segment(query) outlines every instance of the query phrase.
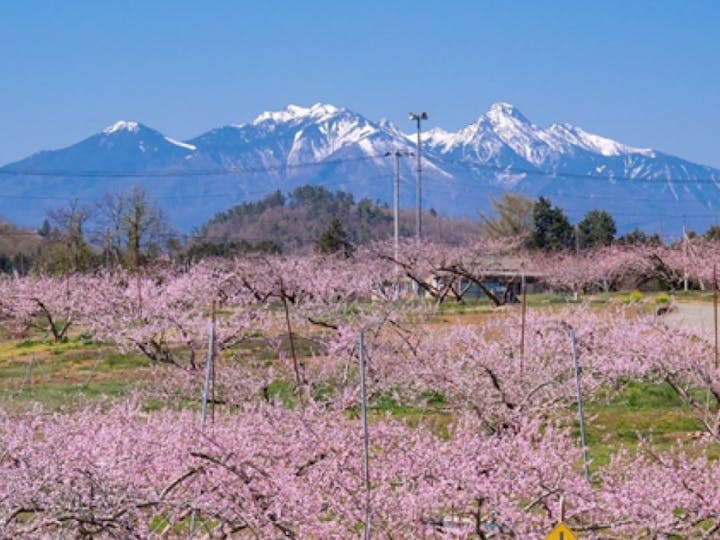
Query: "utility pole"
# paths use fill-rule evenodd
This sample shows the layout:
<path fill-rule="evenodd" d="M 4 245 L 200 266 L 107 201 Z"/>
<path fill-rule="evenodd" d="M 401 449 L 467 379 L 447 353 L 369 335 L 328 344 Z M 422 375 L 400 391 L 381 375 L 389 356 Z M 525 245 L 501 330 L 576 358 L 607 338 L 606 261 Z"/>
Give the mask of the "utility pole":
<path fill-rule="evenodd" d="M 399 231 L 400 185 L 400 157 L 405 156 L 409 157 L 413 155 L 412 152 L 403 152 L 399 150 L 395 150 L 394 152 L 387 152 L 385 156 L 393 155 L 395 159 L 394 168 L 394 181 L 393 200 L 394 222 L 394 255 L 396 274 L 396 279 L 399 272 Z M 399 296 L 399 283 L 396 283 L 396 296 Z"/>
<path fill-rule="evenodd" d="M 683 282 L 683 286 L 684 292 L 688 292 L 688 252 L 687 237 L 685 221 L 683 219 L 683 255 L 684 259 Z"/>
<path fill-rule="evenodd" d="M 394 154 L 395 158 L 394 190 L 393 198 L 394 220 L 394 257 L 397 265 L 399 254 L 399 206 L 400 172 L 400 159 L 401 153 L 397 149 Z"/>
<path fill-rule="evenodd" d="M 393 204 L 394 214 L 394 254 L 396 262 L 399 256 L 399 221 L 400 187 L 400 157 L 403 156 L 409 157 L 413 156 L 413 152 L 403 152 L 397 150 L 391 154 L 395 157 L 394 182 Z M 389 152 L 384 155 L 389 155 L 392 153 Z"/>
<path fill-rule="evenodd" d="M 399 206 L 400 172 L 400 160 L 401 152 L 397 149 L 394 153 L 395 161 L 394 188 L 393 200 L 394 216 L 394 248 L 395 270 L 395 282 L 394 287 L 393 300 L 397 300 L 400 295 L 399 270 Z"/>
<path fill-rule="evenodd" d="M 426 112 L 416 113 L 411 112 L 409 115 L 410 120 L 416 121 L 417 125 L 417 197 L 416 220 L 416 235 L 418 242 L 422 237 L 422 205 L 421 201 L 422 197 L 422 188 L 421 147 L 421 121 L 428 119 L 428 115 Z"/>

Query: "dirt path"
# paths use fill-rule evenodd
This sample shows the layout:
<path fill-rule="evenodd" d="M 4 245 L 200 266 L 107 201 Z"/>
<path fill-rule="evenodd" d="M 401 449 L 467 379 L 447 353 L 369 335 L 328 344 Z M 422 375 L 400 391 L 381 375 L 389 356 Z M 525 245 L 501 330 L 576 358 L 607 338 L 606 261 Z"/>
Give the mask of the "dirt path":
<path fill-rule="evenodd" d="M 694 332 L 711 342 L 714 342 L 714 329 L 713 304 L 707 304 L 679 303 L 675 305 L 678 308 L 665 316 L 665 321 L 669 326 L 679 328 L 689 328 Z"/>

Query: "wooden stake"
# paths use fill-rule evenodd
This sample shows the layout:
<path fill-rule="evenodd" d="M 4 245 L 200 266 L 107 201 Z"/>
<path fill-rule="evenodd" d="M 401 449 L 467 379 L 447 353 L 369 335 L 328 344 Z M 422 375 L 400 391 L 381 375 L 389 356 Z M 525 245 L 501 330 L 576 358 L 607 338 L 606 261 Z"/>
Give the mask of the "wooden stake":
<path fill-rule="evenodd" d="M 279 292 L 281 300 L 283 304 L 285 315 L 288 337 L 296 380 L 298 387 L 304 384 L 305 380 L 304 375 L 304 364 L 300 364 L 297 357 L 288 306 L 288 300 L 282 279 L 280 277 L 279 284 L 280 290 Z M 301 374 L 300 367 L 302 367 L 302 377 Z"/>

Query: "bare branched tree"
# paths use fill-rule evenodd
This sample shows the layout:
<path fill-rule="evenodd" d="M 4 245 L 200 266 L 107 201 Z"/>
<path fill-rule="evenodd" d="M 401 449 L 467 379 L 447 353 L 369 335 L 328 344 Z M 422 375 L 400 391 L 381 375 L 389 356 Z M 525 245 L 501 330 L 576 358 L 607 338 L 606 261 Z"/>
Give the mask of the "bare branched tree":
<path fill-rule="evenodd" d="M 82 204 L 76 199 L 64 206 L 58 207 L 48 212 L 48 219 L 59 234 L 59 239 L 63 246 L 62 255 L 55 261 L 55 266 L 59 266 L 65 271 L 84 270 L 90 265 L 91 259 L 90 249 L 86 239 L 86 229 L 93 213 L 90 206 Z"/>
<path fill-rule="evenodd" d="M 138 268 L 154 255 L 160 252 L 164 244 L 174 236 L 167 217 L 158 204 L 149 199 L 145 191 L 134 186 L 129 192 L 108 195 L 98 204 L 99 218 L 96 230 L 96 238 L 103 245 L 108 264 L 115 265 L 123 263 L 132 268 Z"/>

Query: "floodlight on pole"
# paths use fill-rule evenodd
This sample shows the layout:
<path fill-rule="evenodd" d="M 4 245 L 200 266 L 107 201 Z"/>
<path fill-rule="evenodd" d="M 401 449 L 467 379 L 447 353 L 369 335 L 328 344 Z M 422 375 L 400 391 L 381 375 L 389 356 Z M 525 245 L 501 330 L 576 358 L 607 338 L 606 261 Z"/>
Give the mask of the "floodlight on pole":
<path fill-rule="evenodd" d="M 429 119 L 427 112 L 414 113 L 410 111 L 409 116 L 410 120 L 416 121 L 417 125 L 417 197 L 416 220 L 416 236 L 419 241 L 422 236 L 422 205 L 421 201 L 422 197 L 422 180 L 421 157 L 421 121 Z"/>

